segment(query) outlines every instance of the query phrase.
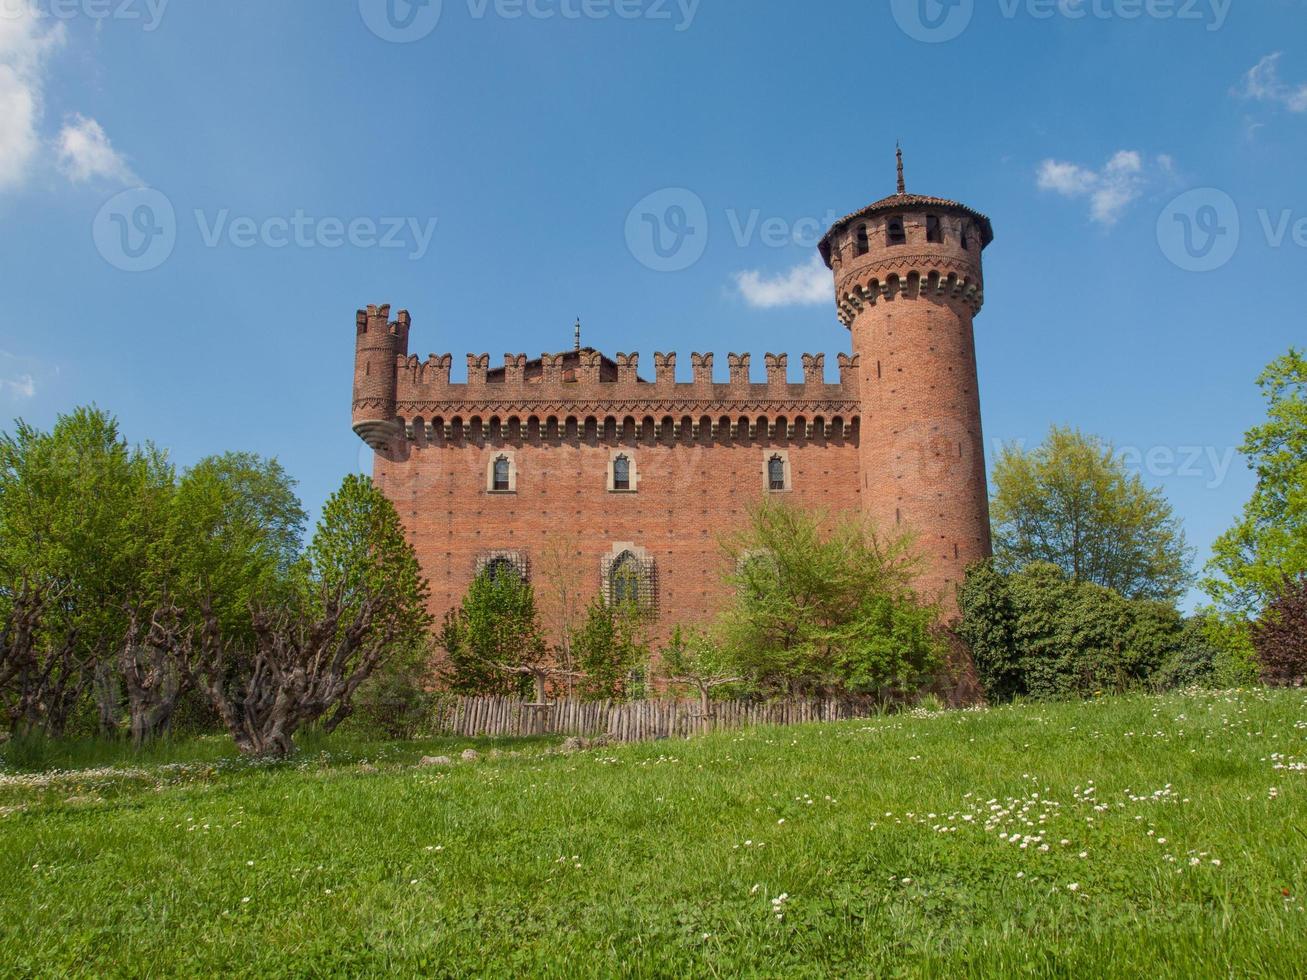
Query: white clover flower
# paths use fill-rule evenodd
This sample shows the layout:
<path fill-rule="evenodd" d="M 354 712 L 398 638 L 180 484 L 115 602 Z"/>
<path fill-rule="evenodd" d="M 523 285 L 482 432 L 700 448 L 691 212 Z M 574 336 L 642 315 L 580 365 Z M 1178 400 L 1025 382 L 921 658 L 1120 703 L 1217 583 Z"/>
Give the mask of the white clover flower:
<path fill-rule="evenodd" d="M 1074 883 L 1074 882 L 1067 885 L 1067 890 L 1074 892 L 1078 891 L 1080 887 L 1079 883 Z"/>

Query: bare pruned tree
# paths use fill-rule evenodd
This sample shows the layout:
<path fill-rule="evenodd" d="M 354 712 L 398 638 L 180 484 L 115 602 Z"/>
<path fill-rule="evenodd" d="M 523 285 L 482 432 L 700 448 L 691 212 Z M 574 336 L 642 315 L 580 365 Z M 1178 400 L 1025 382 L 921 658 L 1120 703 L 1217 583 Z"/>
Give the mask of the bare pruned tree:
<path fill-rule="evenodd" d="M 58 737 L 65 731 L 70 716 L 94 676 L 81 655 L 75 628 L 47 630 L 52 595 L 24 584 L 10 600 L 0 631 L 0 709 L 10 731 L 15 734 L 39 732 Z"/>
<path fill-rule="evenodd" d="M 199 671 L 209 698 L 242 752 L 258 756 L 286 756 L 292 752 L 295 731 L 318 722 L 330 733 L 353 711 L 352 697 L 388 656 L 428 635 L 430 616 L 425 606 L 429 589 L 391 502 L 365 477 L 350 476 L 326 504 L 312 544 L 291 574 L 295 584 L 286 599 L 272 608 L 254 608 L 248 641 L 224 635 L 220 618 L 209 605 L 204 610 Z"/>
<path fill-rule="evenodd" d="M 139 612 L 133 609 L 128 612 L 128 631 L 119 656 L 119 667 L 127 696 L 132 744 L 139 748 L 147 739 L 166 733 L 180 700 L 193 685 L 197 661 L 193 629 L 184 625 L 182 609 L 170 602 L 165 602 L 151 614 L 148 628 L 143 628 Z"/>

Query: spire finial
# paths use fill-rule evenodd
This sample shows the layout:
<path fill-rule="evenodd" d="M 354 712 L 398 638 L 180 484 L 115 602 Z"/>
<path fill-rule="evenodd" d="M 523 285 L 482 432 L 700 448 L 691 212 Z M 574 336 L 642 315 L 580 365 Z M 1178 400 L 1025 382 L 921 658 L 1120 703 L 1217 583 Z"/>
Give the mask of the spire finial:
<path fill-rule="evenodd" d="M 897 174 L 897 193 L 900 195 L 906 194 L 902 148 L 900 144 L 896 142 Z"/>
<path fill-rule="evenodd" d="M 574 350 L 578 352 L 581 350 L 581 319 L 578 317 L 575 324 L 574 333 Z"/>

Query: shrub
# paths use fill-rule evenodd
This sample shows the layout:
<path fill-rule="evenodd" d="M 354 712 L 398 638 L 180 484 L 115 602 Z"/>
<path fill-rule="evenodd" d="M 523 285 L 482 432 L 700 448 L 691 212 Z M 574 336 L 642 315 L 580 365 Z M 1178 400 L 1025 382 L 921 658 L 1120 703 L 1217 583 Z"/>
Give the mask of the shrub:
<path fill-rule="evenodd" d="M 577 689 L 584 700 L 627 700 L 643 696 L 645 689 L 645 674 L 650 657 L 649 644 L 644 635 L 644 618 L 634 604 L 611 605 L 598 596 L 589 605 L 584 622 L 572 637 L 571 644 L 576 666 L 581 674 Z"/>
<path fill-rule="evenodd" d="M 1191 617 L 1186 621 L 1172 650 L 1152 678 L 1152 687 L 1161 691 L 1193 686 L 1208 687 L 1221 686 L 1222 651 L 1212 639 L 1210 617 L 1206 615 Z"/>
<path fill-rule="evenodd" d="M 518 575 L 506 572 L 497 575 L 486 569 L 474 579 L 458 610 L 448 612 L 437 640 L 449 658 L 441 678 L 452 692 L 471 696 L 494 695 L 528 696 L 532 689 L 532 670 L 542 668 L 547 649 L 539 625 L 532 586 Z"/>
<path fill-rule="evenodd" d="M 1279 595 L 1272 601 L 1253 629 L 1253 640 L 1262 681 L 1273 686 L 1302 686 L 1307 676 L 1307 574 L 1286 583 Z"/>
<path fill-rule="evenodd" d="M 1020 697 L 1042 699 L 1092 695 L 1104 691 L 1121 691 L 1143 685 L 1174 654 L 1184 628 L 1178 611 L 1163 602 L 1126 599 L 1117 592 L 1095 584 L 1070 580 L 1057 566 L 1036 562 L 1009 576 L 986 562 L 970 571 L 960 598 L 962 611 L 961 636 L 970 646 L 980 679 L 990 699 L 1005 701 Z"/>
<path fill-rule="evenodd" d="M 933 679 L 942 664 L 945 645 L 935 626 L 940 611 L 914 589 L 919 565 L 909 536 L 881 536 L 859 519 L 828 520 L 825 515 L 783 504 L 765 503 L 753 510 L 749 528 L 726 544 L 735 594 L 718 627 L 730 669 L 762 692 L 793 694 L 851 693 L 884 696 L 896 692 L 917 690 Z"/>

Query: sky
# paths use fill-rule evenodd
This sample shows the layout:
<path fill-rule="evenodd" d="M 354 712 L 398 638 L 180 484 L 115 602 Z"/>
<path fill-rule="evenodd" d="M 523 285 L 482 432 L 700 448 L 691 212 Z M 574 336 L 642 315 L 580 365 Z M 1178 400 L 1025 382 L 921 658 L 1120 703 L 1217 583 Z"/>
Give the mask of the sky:
<path fill-rule="evenodd" d="M 957 199 L 992 217 L 997 238 L 985 253 L 986 303 L 976 325 L 985 435 L 992 458 L 1001 443 L 1037 444 L 1052 424 L 1074 425 L 1111 441 L 1150 485 L 1162 488 L 1183 520 L 1200 566 L 1253 488 L 1237 445 L 1264 413 L 1254 378 L 1269 361 L 1305 339 L 1303 297 L 1307 252 L 1307 0 L 458 0 L 0 0 L 0 414 L 44 426 L 82 403 L 116 413 L 128 439 L 166 446 L 179 467 L 232 448 L 278 457 L 314 514 L 347 472 L 370 471 L 370 456 L 350 430 L 354 310 L 374 302 L 412 311 L 412 352 L 453 352 L 455 381 L 465 374 L 465 354 L 566 350 L 579 315 L 586 344 L 612 352 L 678 351 L 685 381 L 691 351 L 714 351 L 724 379 L 726 352 L 751 352 L 758 380 L 764 352 L 787 352 L 797 381 L 803 352 L 826 352 L 829 377 L 850 336 L 836 319 L 830 274 L 816 262 L 816 241 L 833 220 L 894 191 L 894 143 L 904 145 L 908 191 Z"/>

